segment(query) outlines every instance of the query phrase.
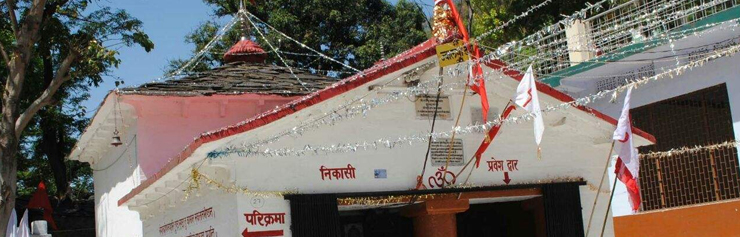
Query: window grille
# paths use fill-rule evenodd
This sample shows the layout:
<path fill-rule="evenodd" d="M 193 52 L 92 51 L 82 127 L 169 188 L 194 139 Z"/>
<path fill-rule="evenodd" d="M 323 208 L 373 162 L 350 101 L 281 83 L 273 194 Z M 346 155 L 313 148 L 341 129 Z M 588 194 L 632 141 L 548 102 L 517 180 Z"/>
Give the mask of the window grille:
<path fill-rule="evenodd" d="M 718 201 L 740 197 L 740 182 L 737 151 L 734 147 L 656 159 L 648 158 L 640 160 L 640 182 L 643 210 L 652 210 Z M 656 136 L 657 144 L 639 148 L 640 153 L 663 151 L 686 146 L 706 145 L 735 140 L 726 86 L 723 84 L 637 108 L 631 110 L 633 124 Z"/>

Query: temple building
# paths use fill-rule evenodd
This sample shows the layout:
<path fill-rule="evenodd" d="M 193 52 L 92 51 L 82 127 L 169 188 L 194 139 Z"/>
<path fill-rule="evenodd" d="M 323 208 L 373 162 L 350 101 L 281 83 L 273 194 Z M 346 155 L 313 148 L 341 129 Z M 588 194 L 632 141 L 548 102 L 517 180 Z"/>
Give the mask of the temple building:
<path fill-rule="evenodd" d="M 267 236 L 478 236 L 504 232 L 512 235 L 553 236 L 583 235 L 584 219 L 588 216 L 604 166 L 616 120 L 587 107 L 571 107 L 550 113 L 544 118 L 548 128 L 542 143 L 542 158 L 538 159 L 530 122 L 503 124 L 499 135 L 477 165 L 465 166 L 484 137 L 481 132 L 459 131 L 452 146 L 449 138 L 439 138 L 429 143 L 425 141 L 435 106 L 437 132 L 450 132 L 458 115 L 464 128 L 481 124 L 480 98 L 462 90 L 462 86 L 443 88 L 439 101 L 427 94 L 420 94 L 408 89 L 440 82 L 465 82 L 466 76 L 440 73 L 435 50 L 436 40 L 432 39 L 353 76 L 338 81 L 301 72 L 297 73 L 311 94 L 283 68 L 259 63 L 260 59 L 250 57 L 228 58 L 226 65 L 195 76 L 123 89 L 108 96 L 70 158 L 91 163 L 95 171 L 98 236 L 131 236 L 132 231 L 144 236 Z M 522 76 L 519 71 L 507 70 L 502 61 L 493 61 L 484 66 L 484 73 L 495 79 L 487 82 L 491 118 L 502 112 Z M 540 83 L 540 100 L 547 105 L 569 102 L 572 97 Z M 636 129 L 637 145 L 648 145 L 654 142 L 653 136 Z M 595 221 L 603 221 L 608 195 L 601 195 Z M 111 146 L 109 140 L 117 132 L 124 143 L 120 146 Z M 259 46 L 242 40 L 232 50 L 246 48 Z M 526 113 L 515 109 L 511 116 L 520 116 Z M 424 156 L 429 147 L 431 152 L 427 163 Z M 460 107 L 464 95 L 469 98 Z"/>
<path fill-rule="evenodd" d="M 639 211 L 632 212 L 625 189 L 619 181 L 612 192 L 611 186 L 615 179 L 610 150 L 624 95 L 614 89 L 647 78 L 653 80 L 634 89 L 631 112 L 635 147 L 643 154 L 735 140 L 738 135 L 738 112 L 740 59 L 722 51 L 736 49 L 740 41 L 738 0 L 712 1 L 713 7 L 687 5 L 688 0 L 650 2 L 634 1 L 568 18 L 521 40 L 531 46 L 490 49 L 482 67 L 490 110 L 485 121 L 482 117 L 481 97 L 466 88 L 468 63 L 444 65 L 437 48 L 458 41 L 456 34 L 439 41 L 436 37 L 342 80 L 264 63 L 266 54 L 260 46 L 245 37 L 224 54 L 225 64 L 212 70 L 180 78 L 112 91 L 105 99 L 69 158 L 89 163 L 94 171 L 97 236 L 189 237 L 194 236 L 326 236 L 331 237 L 388 236 L 600 236 L 604 223 L 604 236 L 722 236 L 740 232 L 734 222 L 740 198 L 738 156 L 734 147 L 674 156 L 640 158 L 639 182 L 642 200 Z M 507 110 L 528 65 L 535 67 L 539 100 L 543 106 L 545 131 L 539 150 L 535 143 L 531 118 L 524 109 Z M 490 125 L 509 112 L 495 138 L 484 135 Z M 474 155 L 482 142 L 491 142 L 478 161 Z M 693 67 L 663 78 L 662 73 L 687 65 Z M 682 16 L 670 15 L 679 4 Z M 610 177 L 602 181 L 606 166 Z"/>

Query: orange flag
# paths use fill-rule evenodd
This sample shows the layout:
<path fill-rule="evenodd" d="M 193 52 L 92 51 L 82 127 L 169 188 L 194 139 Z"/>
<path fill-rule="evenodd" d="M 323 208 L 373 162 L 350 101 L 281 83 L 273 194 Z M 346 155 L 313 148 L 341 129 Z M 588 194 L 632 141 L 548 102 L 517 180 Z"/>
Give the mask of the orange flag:
<path fill-rule="evenodd" d="M 435 5 L 440 5 L 445 4 L 449 7 L 453 19 L 457 27 L 463 38 L 465 45 L 465 49 L 472 53 L 473 57 L 473 61 L 470 67 L 467 85 L 480 96 L 482 108 L 482 114 L 483 122 L 487 122 L 487 118 L 489 107 L 483 74 L 480 62 L 481 54 L 479 49 L 475 43 L 473 44 L 470 43 L 469 35 L 456 7 L 452 0 L 435 0 Z"/>

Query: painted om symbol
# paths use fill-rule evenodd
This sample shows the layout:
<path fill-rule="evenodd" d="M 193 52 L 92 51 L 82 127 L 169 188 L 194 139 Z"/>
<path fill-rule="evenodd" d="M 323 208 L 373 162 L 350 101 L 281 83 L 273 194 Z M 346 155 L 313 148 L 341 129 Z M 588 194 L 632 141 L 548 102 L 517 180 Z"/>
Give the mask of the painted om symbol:
<path fill-rule="evenodd" d="M 432 188 L 438 187 L 442 187 L 445 185 L 455 184 L 456 180 L 456 178 L 455 174 L 447 170 L 447 168 L 443 166 L 444 167 L 440 167 L 436 173 L 428 178 L 428 183 L 431 189 Z M 450 179 L 448 179 L 448 175 L 449 176 L 453 177 Z"/>

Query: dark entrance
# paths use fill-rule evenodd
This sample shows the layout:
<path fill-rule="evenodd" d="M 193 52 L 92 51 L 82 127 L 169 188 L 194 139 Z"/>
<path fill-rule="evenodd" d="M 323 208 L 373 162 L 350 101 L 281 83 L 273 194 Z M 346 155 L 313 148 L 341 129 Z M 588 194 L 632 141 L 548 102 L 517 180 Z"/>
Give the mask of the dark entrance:
<path fill-rule="evenodd" d="M 360 237 L 383 236 L 426 236 L 443 233 L 447 236 L 457 235 L 461 237 L 470 236 L 539 236 L 555 237 L 559 236 L 576 237 L 584 235 L 579 186 L 586 182 L 567 182 L 561 183 L 518 185 L 457 189 L 420 190 L 361 193 L 326 194 L 303 194 L 286 196 L 291 205 L 291 228 L 293 236 Z M 392 196 L 396 197 L 395 201 L 378 206 L 368 205 L 367 209 L 339 211 L 340 204 L 349 209 L 351 204 L 356 208 L 362 208 L 364 204 L 353 204 L 351 198 L 386 199 Z M 488 199 L 502 201 L 501 197 L 516 201 L 481 204 L 475 204 L 476 200 L 484 202 Z M 415 204 L 407 205 L 411 200 L 415 200 Z M 525 200 L 519 199 L 524 197 L 533 197 Z M 468 200 L 475 200 L 471 206 Z M 424 227 L 419 229 L 414 226 Z"/>
<path fill-rule="evenodd" d="M 541 197 L 538 197 L 522 201 L 479 204 L 470 205 L 470 209 L 463 213 L 457 214 L 457 219 L 458 237 L 472 237 L 489 236 L 506 237 L 510 236 L 523 237 L 534 237 L 545 236 L 544 213 Z"/>
<path fill-rule="evenodd" d="M 344 211 L 340 212 L 341 228 L 341 237 L 404 237 L 413 236 L 413 223 L 411 219 L 400 215 L 400 208 L 379 208 L 373 209 L 354 211 Z"/>
<path fill-rule="evenodd" d="M 541 196 L 527 200 L 519 201 L 478 204 L 470 205 L 469 210 L 457 215 L 457 229 L 458 237 L 482 237 L 487 236 L 508 237 L 536 237 L 545 236 L 544 213 Z M 343 211 L 339 213 L 341 224 L 340 232 L 342 237 L 406 237 L 413 236 L 413 219 L 401 215 L 401 208 L 383 208 L 353 211 Z"/>

